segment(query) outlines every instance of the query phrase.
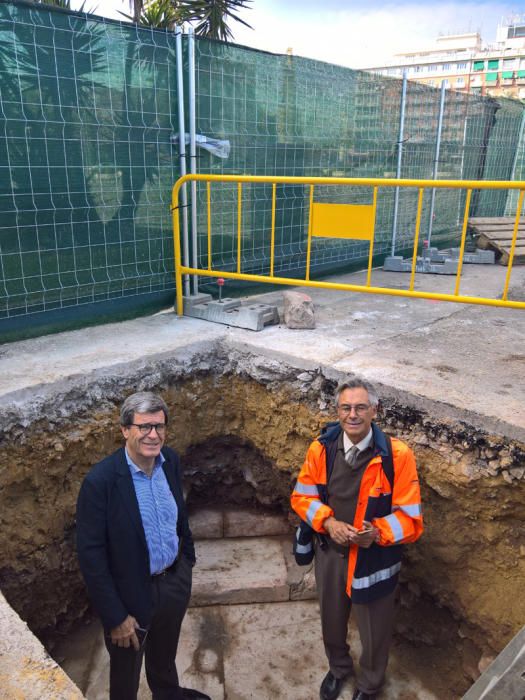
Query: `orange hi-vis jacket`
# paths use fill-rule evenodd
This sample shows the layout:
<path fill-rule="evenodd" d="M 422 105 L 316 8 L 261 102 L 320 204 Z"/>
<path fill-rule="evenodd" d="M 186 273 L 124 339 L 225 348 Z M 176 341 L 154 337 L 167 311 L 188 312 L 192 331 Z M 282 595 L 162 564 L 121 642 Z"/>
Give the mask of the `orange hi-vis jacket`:
<path fill-rule="evenodd" d="M 380 532 L 380 540 L 368 548 L 350 545 L 348 561 L 347 592 L 355 603 L 371 602 L 390 593 L 396 586 L 401 566 L 402 545 L 416 541 L 423 533 L 423 524 L 419 484 L 414 456 L 410 448 L 402 441 L 392 438 L 392 457 L 394 470 L 393 489 L 383 467 L 383 460 L 388 459 L 387 437 L 373 422 L 374 453 L 362 476 L 353 526 L 361 530 L 364 520 L 371 521 Z M 328 503 L 328 484 L 334 461 L 341 427 L 336 424 L 310 445 L 291 497 L 291 504 L 294 511 L 317 533 L 326 534 L 323 524 L 326 518 L 335 515 Z"/>

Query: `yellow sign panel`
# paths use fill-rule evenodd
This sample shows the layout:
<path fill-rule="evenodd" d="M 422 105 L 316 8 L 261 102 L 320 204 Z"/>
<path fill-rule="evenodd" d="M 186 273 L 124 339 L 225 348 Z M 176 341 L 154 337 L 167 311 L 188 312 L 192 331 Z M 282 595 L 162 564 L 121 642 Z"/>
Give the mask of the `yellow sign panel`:
<path fill-rule="evenodd" d="M 340 238 L 349 239 L 372 240 L 374 232 L 374 205 L 335 204 L 331 203 L 312 203 L 311 235 L 317 237 Z"/>

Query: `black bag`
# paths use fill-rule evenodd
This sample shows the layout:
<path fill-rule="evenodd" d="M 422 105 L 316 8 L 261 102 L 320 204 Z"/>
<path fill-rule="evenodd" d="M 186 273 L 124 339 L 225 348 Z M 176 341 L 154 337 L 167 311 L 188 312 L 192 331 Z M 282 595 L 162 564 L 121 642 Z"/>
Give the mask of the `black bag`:
<path fill-rule="evenodd" d="M 308 565 L 313 561 L 314 555 L 314 551 L 313 538 L 315 534 L 314 529 L 303 520 L 297 528 L 293 545 L 293 552 L 296 563 L 300 566 L 304 566 Z"/>

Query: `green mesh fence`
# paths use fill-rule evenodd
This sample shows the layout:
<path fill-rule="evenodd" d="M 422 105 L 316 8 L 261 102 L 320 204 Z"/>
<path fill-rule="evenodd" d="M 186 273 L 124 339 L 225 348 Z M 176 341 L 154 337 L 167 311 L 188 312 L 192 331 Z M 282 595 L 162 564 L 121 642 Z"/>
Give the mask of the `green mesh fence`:
<path fill-rule="evenodd" d="M 201 39 L 196 41 L 197 132 L 231 141 L 231 155 L 225 161 L 203 153 L 199 159 L 199 171 L 228 174 L 366 177 L 395 177 L 397 165 L 402 81 L 298 57 L 278 56 Z M 444 112 L 437 175 L 438 179 L 510 179 L 523 108 L 521 103 L 447 91 Z M 406 95 L 401 178 L 433 178 L 440 102 L 439 90 L 409 81 Z M 309 193 L 308 186 L 279 186 L 277 190 L 275 275 L 303 275 L 306 263 L 306 240 Z M 243 232 L 242 267 L 244 272 L 268 273 L 270 263 L 271 185 L 244 185 L 243 190 Z M 236 269 L 237 190 L 235 185 L 212 186 L 213 264 L 226 269 Z M 425 193 L 420 240 L 422 245 L 431 232 L 432 245 L 459 242 L 465 194 L 456 190 L 436 190 L 431 223 L 430 192 Z M 367 242 L 313 239 L 311 266 L 317 272 L 343 267 L 365 267 L 369 248 Z M 394 221 L 394 190 L 385 188 L 379 192 L 374 255 L 390 254 Z M 400 190 L 395 252 L 409 251 L 412 247 L 417 204 L 417 190 Z M 315 201 L 372 203 L 371 188 L 316 187 Z M 475 192 L 470 215 L 502 216 L 507 193 Z M 200 264 L 206 266 L 206 186 L 199 185 L 198 223 Z"/>
<path fill-rule="evenodd" d="M 169 206 L 171 185 L 178 176 L 178 161 L 170 143 L 177 112 L 174 44 L 171 36 L 115 22 L 106 22 L 72 13 L 1 3 L 0 8 L 0 164 L 0 318 L 45 311 L 173 288 L 173 249 Z"/>
<path fill-rule="evenodd" d="M 178 130 L 175 35 L 79 14 L 0 0 L 0 292 L 0 327 L 9 320 L 63 312 L 96 303 L 110 313 L 115 300 L 171 294 L 174 288 L 170 203 L 172 186 L 179 175 L 178 150 L 169 140 Z M 202 39 L 196 41 L 196 133 L 231 142 L 230 156 L 224 160 L 199 149 L 196 169 L 201 173 L 307 176 L 396 177 L 402 81 L 307 59 L 276 55 Z M 437 178 L 493 179 L 524 178 L 525 170 L 521 103 L 447 91 Z M 440 97 L 438 89 L 408 82 L 401 178 L 433 178 Z M 305 267 L 309 188 L 277 186 L 275 275 L 303 276 Z M 269 272 L 272 186 L 243 186 L 242 270 L 249 272 Z M 213 264 L 231 270 L 236 261 L 237 187 L 212 185 Z M 437 189 L 431 222 L 430 193 L 425 194 L 421 241 L 432 231 L 432 245 L 458 240 L 465 194 Z M 368 243 L 315 238 L 312 245 L 313 274 L 342 268 L 353 269 L 367 265 Z M 391 251 L 395 190 L 382 188 L 379 195 L 375 249 L 376 262 Z M 396 252 L 409 251 L 413 240 L 417 191 L 399 191 Z M 471 215 L 496 216 L 508 213 L 513 200 L 504 193 L 478 192 L 473 195 Z M 317 187 L 315 201 L 371 203 L 370 188 Z M 205 188 L 198 185 L 198 264 L 207 265 Z"/>

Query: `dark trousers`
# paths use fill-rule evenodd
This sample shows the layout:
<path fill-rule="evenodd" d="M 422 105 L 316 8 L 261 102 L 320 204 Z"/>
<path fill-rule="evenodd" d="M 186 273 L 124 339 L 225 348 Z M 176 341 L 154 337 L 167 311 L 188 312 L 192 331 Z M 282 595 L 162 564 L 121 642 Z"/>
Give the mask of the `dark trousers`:
<path fill-rule="evenodd" d="M 354 672 L 353 662 L 347 642 L 348 624 L 350 613 L 352 609 L 357 623 L 362 646 L 359 669 L 357 675 L 357 688 L 366 694 L 373 694 L 378 692 L 384 681 L 393 629 L 395 602 L 395 591 L 384 597 L 367 604 L 353 604 L 346 591 L 348 560 L 330 546 L 324 550 L 316 545 L 315 564 L 315 575 L 320 607 L 323 639 L 330 669 L 335 677 L 340 678 Z"/>
<path fill-rule="evenodd" d="M 152 578 L 153 615 L 144 643 L 138 653 L 132 647 L 122 648 L 117 646 L 106 636 L 106 646 L 110 655 L 110 700 L 136 700 L 139 685 L 142 662 L 145 656 L 146 677 L 154 700 L 182 700 L 175 661 L 181 626 L 189 601 L 191 592 L 192 572 L 191 563 L 182 555 L 170 572 Z"/>

